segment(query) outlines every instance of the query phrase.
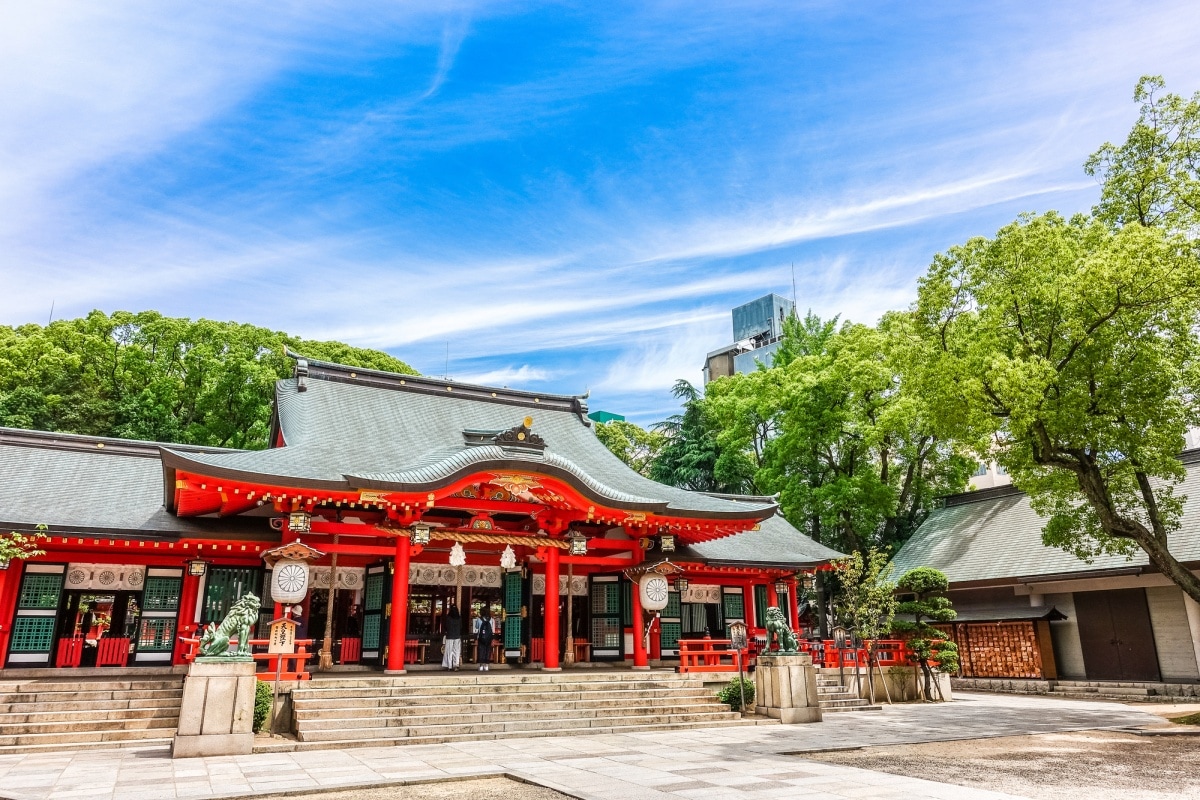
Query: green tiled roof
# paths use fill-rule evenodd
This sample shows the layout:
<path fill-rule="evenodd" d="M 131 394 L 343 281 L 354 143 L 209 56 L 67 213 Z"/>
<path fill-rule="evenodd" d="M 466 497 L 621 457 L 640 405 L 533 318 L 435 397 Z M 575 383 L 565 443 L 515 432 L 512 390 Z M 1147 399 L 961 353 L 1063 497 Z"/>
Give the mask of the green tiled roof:
<path fill-rule="evenodd" d="M 770 497 L 740 502 L 671 487 L 652 481 L 629 468 L 601 443 L 587 419 L 583 397 L 541 395 L 363 370 L 318 362 L 307 362 L 308 377 L 280 381 L 277 387 L 277 425 L 286 446 L 268 450 L 199 454 L 164 448 L 163 461 L 169 467 L 229 478 L 335 490 L 377 489 L 422 492 L 460 476 L 486 469 L 528 470 L 565 478 L 593 500 L 620 508 L 712 519 L 764 519 L 774 514 L 776 503 Z M 545 440 L 544 450 L 469 443 L 464 433 L 510 430 L 531 416 L 533 433 Z"/>
<path fill-rule="evenodd" d="M 171 538 L 186 534 L 202 535 L 244 530 L 250 526 L 266 528 L 262 520 L 194 520 L 177 518 L 163 508 L 163 481 L 158 444 L 105 438 L 0 428 L 0 530 L 27 529 L 42 523 L 57 531 L 85 534 L 161 536 Z M 196 454 L 204 450 L 187 448 Z"/>
<path fill-rule="evenodd" d="M 810 566 L 841 557 L 843 554 L 819 543 L 799 531 L 780 515 L 776 514 L 760 523 L 759 530 L 745 532 L 713 541 L 695 544 L 681 549 L 673 558 L 680 561 L 686 561 L 692 556 L 706 563 L 754 566 L 763 565 Z"/>
<path fill-rule="evenodd" d="M 1042 544 L 1042 530 L 1046 520 L 1033 512 L 1026 495 L 1012 488 L 986 490 L 948 498 L 946 507 L 934 511 L 895 556 L 896 575 L 920 566 L 934 567 L 944 572 L 952 583 L 991 581 L 1042 576 L 1052 576 L 1145 566 L 1149 560 L 1140 550 L 1130 559 L 1120 556 L 1102 556 L 1088 563 L 1065 551 Z M 1180 529 L 1169 536 L 1170 551 L 1182 562 L 1200 562 L 1200 464 L 1194 462 L 1195 451 L 1183 455 L 1188 474 L 1176 492 L 1188 497 Z"/>

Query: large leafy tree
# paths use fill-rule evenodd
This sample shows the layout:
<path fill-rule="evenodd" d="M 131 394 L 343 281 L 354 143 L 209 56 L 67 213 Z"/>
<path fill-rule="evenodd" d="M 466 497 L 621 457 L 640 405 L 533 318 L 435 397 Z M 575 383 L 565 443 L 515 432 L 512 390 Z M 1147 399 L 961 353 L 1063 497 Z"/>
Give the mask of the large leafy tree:
<path fill-rule="evenodd" d="M 1173 490 L 1185 473 L 1178 456 L 1186 429 L 1200 422 L 1195 400 L 1200 384 L 1200 349 L 1195 328 L 1200 315 L 1200 260 L 1193 242 L 1138 223 L 1114 228 L 1098 220 L 1047 215 L 1022 217 L 990 239 L 978 238 L 938 256 L 920 284 L 910 351 L 942 431 L 972 445 L 980 455 L 994 454 L 1047 520 L 1043 539 L 1088 559 L 1100 553 L 1130 553 L 1140 546 L 1159 570 L 1200 602 L 1200 581 L 1171 555 L 1169 538 L 1180 522 L 1183 500 Z"/>
<path fill-rule="evenodd" d="M 283 353 L 285 346 L 316 359 L 390 371 L 412 373 L 410 366 L 381 352 L 350 347 L 338 342 L 308 341 L 279 332 L 240 323 L 172 318 L 153 312 L 105 314 L 95 310 L 85 318 L 57 321 L 47 326 L 0 327 L 0 425 L 150 440 L 252 448 L 265 446 L 275 380 L 291 372 L 291 361 Z"/>
<path fill-rule="evenodd" d="M 960 490 L 973 464 L 933 434 L 922 400 L 902 386 L 891 330 L 847 323 L 837 330 L 833 321 L 822 322 L 811 314 L 790 324 L 774 366 L 710 383 L 705 404 L 721 430 L 719 442 L 728 450 L 739 449 L 753 457 L 759 490 L 780 493 L 782 510 L 791 522 L 817 540 L 844 551 L 864 551 L 873 546 L 891 547 L 905 540 L 925 516 L 937 495 Z"/>
<path fill-rule="evenodd" d="M 683 411 L 656 425 L 656 430 L 665 436 L 665 442 L 650 466 L 650 477 L 657 481 L 689 490 L 722 493 L 743 493 L 755 490 L 753 479 L 754 468 L 748 456 L 741 449 L 722 446 L 718 441 L 718 425 L 709 411 L 699 390 L 686 380 L 678 380 L 673 388 L 673 395 L 683 402 Z"/>
<path fill-rule="evenodd" d="M 659 431 L 645 429 L 633 423 L 623 420 L 614 420 L 606 423 L 596 423 L 595 427 L 596 435 L 610 451 L 633 469 L 643 475 L 649 477 L 652 464 L 666 442 L 666 436 Z"/>
<path fill-rule="evenodd" d="M 1152 564 L 1199 602 L 1200 581 L 1171 554 L 1171 534 L 1179 528 L 1184 498 L 1174 492 L 1185 471 L 1177 458 L 1186 428 L 1200 424 L 1196 390 L 1200 387 L 1200 249 L 1200 92 L 1189 99 L 1165 93 L 1161 76 L 1140 79 L 1133 98 L 1141 104 L 1138 120 L 1122 145 L 1105 144 L 1084 164 L 1087 172 L 1102 179 L 1101 197 L 1093 218 L 1025 215 L 990 239 L 978 238 L 937 257 L 919 289 L 912 363 L 934 401 L 940 429 L 973 445 L 980 454 L 994 454 L 1047 520 L 1043 540 L 1087 559 L 1102 553 L 1145 552 Z"/>

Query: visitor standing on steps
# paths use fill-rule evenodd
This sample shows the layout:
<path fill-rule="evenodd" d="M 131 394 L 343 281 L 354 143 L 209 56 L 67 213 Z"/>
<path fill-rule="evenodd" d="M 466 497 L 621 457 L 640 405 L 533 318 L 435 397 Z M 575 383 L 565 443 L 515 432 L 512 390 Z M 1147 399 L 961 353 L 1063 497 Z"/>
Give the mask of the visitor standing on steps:
<path fill-rule="evenodd" d="M 474 621 L 474 632 L 476 636 L 477 648 L 477 661 L 479 665 L 479 671 L 489 671 L 489 666 L 494 630 L 489 607 L 485 604 L 480 611 L 480 616 Z"/>
<path fill-rule="evenodd" d="M 444 649 L 442 665 L 445 670 L 458 670 L 461 662 L 462 619 L 457 605 L 451 603 L 448 610 L 445 623 Z"/>

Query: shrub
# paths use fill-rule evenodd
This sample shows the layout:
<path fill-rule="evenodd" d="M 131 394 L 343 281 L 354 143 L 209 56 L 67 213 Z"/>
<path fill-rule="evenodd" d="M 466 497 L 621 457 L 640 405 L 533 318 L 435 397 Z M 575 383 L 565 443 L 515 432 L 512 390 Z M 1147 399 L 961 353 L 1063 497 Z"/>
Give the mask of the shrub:
<path fill-rule="evenodd" d="M 253 727 L 255 731 L 261 731 L 267 720 L 271 710 L 273 695 L 272 685 L 261 680 L 257 682 L 254 705 Z"/>
<path fill-rule="evenodd" d="M 725 687 L 720 690 L 717 696 L 721 702 L 729 704 L 732 711 L 740 711 L 743 692 L 747 705 L 753 703 L 755 696 L 755 682 L 748 678 L 733 678 Z M 739 693 L 739 680 L 744 690 Z"/>

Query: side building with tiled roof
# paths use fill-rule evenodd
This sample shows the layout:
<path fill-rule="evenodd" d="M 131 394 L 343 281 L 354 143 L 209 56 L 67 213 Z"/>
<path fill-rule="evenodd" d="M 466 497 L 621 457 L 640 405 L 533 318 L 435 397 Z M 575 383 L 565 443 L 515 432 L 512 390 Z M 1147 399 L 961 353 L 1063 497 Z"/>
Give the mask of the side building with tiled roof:
<path fill-rule="evenodd" d="M 1073 679 L 1181 683 L 1200 683 L 1200 607 L 1153 567 L 1140 549 L 1131 557 L 1115 555 L 1099 556 L 1089 563 L 1068 552 L 1043 544 L 1042 533 L 1046 520 L 1034 512 L 1026 495 L 1009 485 L 951 496 L 927 519 L 893 559 L 897 574 L 922 565 L 946 572 L 958 618 L 949 629 L 963 651 L 963 676 L 979 678 Z M 1178 559 L 1200 575 L 1200 450 L 1188 450 L 1181 457 L 1188 471 L 1178 493 L 1188 497 L 1179 529 L 1170 535 L 1170 549 Z"/>

